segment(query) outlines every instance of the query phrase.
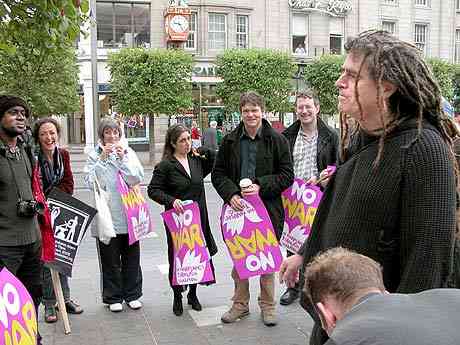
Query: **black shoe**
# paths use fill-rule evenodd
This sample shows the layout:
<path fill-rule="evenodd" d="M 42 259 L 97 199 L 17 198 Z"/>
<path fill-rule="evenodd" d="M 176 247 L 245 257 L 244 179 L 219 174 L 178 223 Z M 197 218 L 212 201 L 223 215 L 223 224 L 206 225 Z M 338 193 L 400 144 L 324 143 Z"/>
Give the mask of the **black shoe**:
<path fill-rule="evenodd" d="M 69 300 L 69 301 L 65 303 L 67 313 L 72 314 L 79 314 L 83 313 L 83 310 L 80 305 L 75 302 L 71 300 Z"/>
<path fill-rule="evenodd" d="M 281 297 L 280 300 L 280 304 L 283 305 L 289 305 L 293 303 L 298 297 L 299 299 L 299 292 L 297 289 L 289 288 L 288 288 Z"/>
<path fill-rule="evenodd" d="M 188 303 L 188 305 L 191 305 L 193 310 L 197 311 L 201 311 L 202 309 L 202 307 L 196 295 L 189 295 L 191 294 L 187 295 Z"/>
<path fill-rule="evenodd" d="M 183 313 L 182 296 L 183 295 L 177 296 L 175 294 L 173 301 L 173 313 L 177 316 L 181 316 Z"/>

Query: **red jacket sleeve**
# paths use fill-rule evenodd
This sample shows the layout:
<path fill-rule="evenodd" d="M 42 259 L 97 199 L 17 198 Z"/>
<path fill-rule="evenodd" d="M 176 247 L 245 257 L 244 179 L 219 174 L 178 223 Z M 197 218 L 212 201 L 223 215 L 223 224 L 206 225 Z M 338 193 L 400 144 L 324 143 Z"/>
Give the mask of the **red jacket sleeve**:
<path fill-rule="evenodd" d="M 73 175 L 71 170 L 70 161 L 70 156 L 68 151 L 64 149 L 59 149 L 61 155 L 63 160 L 64 170 L 64 175 L 61 181 L 57 187 L 58 188 L 67 193 L 72 195 L 74 190 L 74 182 Z"/>

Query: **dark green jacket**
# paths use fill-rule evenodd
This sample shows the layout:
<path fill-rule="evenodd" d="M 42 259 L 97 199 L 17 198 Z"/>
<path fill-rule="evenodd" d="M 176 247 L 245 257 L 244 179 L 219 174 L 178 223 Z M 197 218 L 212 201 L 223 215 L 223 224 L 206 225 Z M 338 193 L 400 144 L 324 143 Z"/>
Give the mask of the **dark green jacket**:
<path fill-rule="evenodd" d="M 19 198 L 17 185 L 24 200 L 33 200 L 32 191 L 32 169 L 34 162 L 31 146 L 24 143 L 22 139 L 18 137 L 18 146 L 21 150 L 21 159 L 19 160 L 6 158 L 8 149 L 4 143 L 0 141 L 0 246 L 18 246 L 33 243 L 41 239 L 40 231 L 35 217 L 28 218 L 17 216 L 17 203 Z"/>
<path fill-rule="evenodd" d="M 294 176 L 291 156 L 286 138 L 274 130 L 266 120 L 262 120 L 262 138 L 257 145 L 256 168 L 256 179 L 254 182 L 260 186 L 260 190 L 259 194 L 267 210 L 278 237 L 279 238 L 282 233 L 284 221 L 284 213 L 281 198 L 281 193 L 293 183 Z M 218 152 L 214 168 L 212 174 L 212 182 L 216 190 L 223 200 L 228 204 L 233 195 L 240 193 L 239 183 L 241 176 L 240 145 L 240 139 L 243 129 L 243 122 L 237 128 L 224 137 Z"/>

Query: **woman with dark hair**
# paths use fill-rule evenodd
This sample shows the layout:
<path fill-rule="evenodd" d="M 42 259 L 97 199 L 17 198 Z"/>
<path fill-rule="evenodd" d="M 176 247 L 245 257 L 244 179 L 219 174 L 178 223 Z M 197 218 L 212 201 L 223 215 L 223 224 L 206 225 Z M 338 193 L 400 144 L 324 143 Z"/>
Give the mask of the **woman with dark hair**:
<path fill-rule="evenodd" d="M 174 208 L 179 213 L 183 213 L 183 200 L 197 201 L 200 211 L 202 228 L 208 250 L 211 256 L 217 254 L 217 247 L 212 235 L 209 223 L 206 202 L 205 191 L 203 179 L 211 172 L 215 158 L 215 152 L 204 148 L 196 150 L 192 149 L 190 132 L 185 126 L 179 124 L 169 127 L 166 135 L 163 156 L 161 161 L 155 168 L 148 190 L 149 197 L 160 204 L 164 205 L 166 210 Z M 182 295 L 185 286 L 173 286 L 172 281 L 174 260 L 173 255 L 173 244 L 171 236 L 165 225 L 168 247 L 169 273 L 169 281 L 174 294 L 173 307 L 174 314 L 178 316 L 183 314 Z M 195 310 L 199 312 L 202 308 L 196 293 L 197 284 L 190 284 L 188 295 L 188 303 Z M 216 282 L 212 281 L 205 283 L 208 285 Z M 212 271 L 214 270 L 211 260 Z"/>
<path fill-rule="evenodd" d="M 124 211 L 120 194 L 117 189 L 117 180 L 119 172 L 128 186 L 133 186 L 139 184 L 144 176 L 143 168 L 135 152 L 127 146 L 122 144 L 121 137 L 121 130 L 119 124 L 113 118 L 104 118 L 98 128 L 99 144 L 89 155 L 85 169 L 86 175 L 85 179 L 89 187 L 93 189 L 93 184 L 97 178 L 100 188 L 105 190 L 109 195 L 110 203 L 109 207 L 116 236 L 110 240 L 108 246 L 97 238 L 97 246 L 99 255 L 102 278 L 102 297 L 103 303 L 108 304 L 111 312 L 119 312 L 123 310 L 123 300 L 132 309 L 139 309 L 143 306 L 139 299 L 142 295 L 142 274 L 140 264 L 140 247 L 138 241 L 129 246 L 127 218 Z M 97 224 L 93 220 L 92 235 L 97 237 Z"/>
<path fill-rule="evenodd" d="M 56 187 L 62 191 L 72 195 L 74 188 L 74 184 L 73 175 L 71 170 L 69 153 L 67 150 L 58 147 L 59 138 L 61 129 L 59 124 L 54 118 L 44 118 L 37 121 L 34 128 L 33 136 L 37 145 L 37 154 L 42 180 L 43 190 L 47 198 L 52 188 Z M 42 288 L 43 294 L 43 303 L 45 307 L 45 322 L 52 323 L 57 321 L 56 304 L 56 298 L 53 287 L 50 269 L 44 265 L 43 272 L 43 284 Z M 70 299 L 70 290 L 67 275 L 59 274 L 67 312 L 73 314 L 80 314 L 84 311 L 79 305 Z"/>

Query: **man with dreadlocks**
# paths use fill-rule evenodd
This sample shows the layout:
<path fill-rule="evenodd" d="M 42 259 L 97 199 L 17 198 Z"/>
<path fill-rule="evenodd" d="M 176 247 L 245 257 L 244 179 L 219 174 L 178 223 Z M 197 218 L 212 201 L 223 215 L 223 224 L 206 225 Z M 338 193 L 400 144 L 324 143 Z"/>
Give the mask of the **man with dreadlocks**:
<path fill-rule="evenodd" d="M 445 286 L 449 274 L 455 227 L 456 191 L 455 163 L 452 148 L 452 138 L 456 133 L 448 118 L 442 113 L 440 88 L 416 47 L 400 40 L 383 31 L 367 31 L 348 41 L 345 47 L 347 56 L 342 68 L 342 73 L 336 84 L 339 90 L 339 108 L 341 115 L 341 135 L 340 160 L 335 175 L 331 177 L 316 215 L 309 240 L 298 253 L 285 260 L 280 271 L 280 279 L 291 286 L 295 284 L 298 268 L 307 263 L 318 253 L 332 247 L 341 246 L 370 257 L 380 263 L 383 268 L 384 283 L 389 292 L 412 293 Z M 304 306 L 314 319 L 315 323 L 309 344 L 323 344 L 328 336 L 322 331 L 319 319 L 311 304 L 303 297 Z M 353 133 L 349 136 L 346 116 L 355 118 L 357 125 Z"/>

